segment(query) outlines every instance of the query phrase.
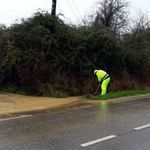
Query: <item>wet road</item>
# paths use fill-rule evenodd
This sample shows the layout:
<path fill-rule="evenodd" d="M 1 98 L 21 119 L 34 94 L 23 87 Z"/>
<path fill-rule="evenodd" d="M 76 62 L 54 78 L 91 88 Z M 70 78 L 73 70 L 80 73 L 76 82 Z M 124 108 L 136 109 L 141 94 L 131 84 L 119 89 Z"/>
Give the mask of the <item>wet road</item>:
<path fill-rule="evenodd" d="M 54 112 L 30 116 L 25 116 L 8 120 L 4 120 L 0 119 L 0 150 L 150 150 L 150 97 L 149 99 L 145 99 L 133 101 L 111 104 L 104 103 L 96 107 L 82 108 L 71 110 L 67 110 L 59 112 Z"/>

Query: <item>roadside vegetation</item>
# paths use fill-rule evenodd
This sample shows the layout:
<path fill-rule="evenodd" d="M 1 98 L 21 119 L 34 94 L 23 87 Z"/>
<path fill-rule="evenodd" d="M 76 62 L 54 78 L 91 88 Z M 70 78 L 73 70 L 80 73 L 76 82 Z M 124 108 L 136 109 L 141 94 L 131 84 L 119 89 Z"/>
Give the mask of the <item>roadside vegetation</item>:
<path fill-rule="evenodd" d="M 94 67 L 106 70 L 111 76 L 110 92 L 116 91 L 136 89 L 136 90 L 150 87 L 150 23 L 149 18 L 147 18 L 143 15 L 131 24 L 128 15 L 128 3 L 121 0 L 104 0 L 98 3 L 95 13 L 86 19 L 83 24 L 78 26 L 67 24 L 57 16 L 55 18 L 47 12 L 40 11 L 35 13 L 32 17 L 25 19 L 24 18 L 20 24 L 12 24 L 9 28 L 2 24 L 0 27 L 0 89 L 13 92 L 22 91 L 32 93 L 36 93 L 36 95 L 51 96 L 81 95 L 87 93 L 93 93 L 97 85 L 97 81 L 93 74 Z"/>
<path fill-rule="evenodd" d="M 100 95 L 93 97 L 91 97 L 91 99 L 98 100 L 105 100 L 118 98 L 127 96 L 131 96 L 145 94 L 150 94 L 150 88 L 146 88 L 148 89 L 138 90 L 129 90 L 123 91 L 111 92 L 106 95 L 102 96 Z"/>

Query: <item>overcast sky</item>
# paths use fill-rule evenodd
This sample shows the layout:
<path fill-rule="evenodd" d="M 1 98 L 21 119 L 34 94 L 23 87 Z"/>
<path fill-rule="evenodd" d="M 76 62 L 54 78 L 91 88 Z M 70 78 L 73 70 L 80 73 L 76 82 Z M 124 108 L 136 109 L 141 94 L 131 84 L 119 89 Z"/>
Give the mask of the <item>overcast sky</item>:
<path fill-rule="evenodd" d="M 21 18 L 26 18 L 32 16 L 32 14 L 38 10 L 38 9 L 47 10 L 50 12 L 51 12 L 51 1 L 53 0 L 0 0 L 0 24 L 4 24 L 9 25 L 14 23 Z M 81 16 L 83 17 L 90 12 L 91 12 L 94 5 L 97 0 L 57 0 L 58 4 L 57 10 L 57 14 L 59 13 L 64 14 L 65 18 L 63 19 L 66 20 L 68 22 L 70 22 L 76 24 L 80 21 L 81 21 Z M 130 8 L 129 6 L 130 12 L 130 16 L 134 16 L 132 17 L 138 16 L 140 10 L 146 14 L 148 14 L 150 17 L 150 0 L 128 0 L 129 3 L 130 1 Z"/>

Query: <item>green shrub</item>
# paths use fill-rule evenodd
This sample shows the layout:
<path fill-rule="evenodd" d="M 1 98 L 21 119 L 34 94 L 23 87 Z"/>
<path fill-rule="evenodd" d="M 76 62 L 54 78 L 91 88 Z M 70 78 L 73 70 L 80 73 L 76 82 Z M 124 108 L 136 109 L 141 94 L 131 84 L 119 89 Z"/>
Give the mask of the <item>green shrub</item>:
<path fill-rule="evenodd" d="M 17 91 L 17 87 L 14 85 L 10 83 L 11 84 L 9 84 L 4 88 L 3 89 L 4 92 L 16 93 Z"/>
<path fill-rule="evenodd" d="M 16 92 L 15 84 L 21 90 L 24 86 L 28 92 L 34 93 L 47 94 L 52 93 L 52 96 L 57 97 L 65 97 L 65 92 L 69 95 L 78 95 L 92 92 L 96 81 L 92 71 L 96 68 L 105 70 L 111 75 L 112 90 L 119 89 L 121 90 L 126 89 L 133 88 L 137 89 L 143 85 L 145 87 L 150 84 L 149 80 L 150 70 L 150 30 L 148 29 L 143 32 L 133 32 L 119 39 L 110 28 L 104 27 L 96 28 L 92 26 L 80 26 L 78 27 L 66 24 L 62 20 L 57 17 L 55 18 L 46 12 L 36 12 L 34 16 L 22 21 L 22 23 L 13 25 L 8 28 L 6 27 L 0 27 L 0 88 L 3 85 L 8 85 L 8 83 L 13 83 L 6 88 L 7 91 L 12 91 Z M 126 77 L 125 72 L 130 75 Z M 41 89 L 41 85 L 46 88 Z M 122 74 L 122 78 L 118 75 Z M 50 84 L 50 87 L 46 86 Z"/>

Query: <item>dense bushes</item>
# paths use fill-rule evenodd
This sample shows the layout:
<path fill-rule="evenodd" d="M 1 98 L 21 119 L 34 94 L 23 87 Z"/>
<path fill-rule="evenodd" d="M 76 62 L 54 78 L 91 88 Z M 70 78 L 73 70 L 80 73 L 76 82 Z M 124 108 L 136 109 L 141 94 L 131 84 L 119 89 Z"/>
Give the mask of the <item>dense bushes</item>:
<path fill-rule="evenodd" d="M 62 91 L 70 95 L 77 95 L 93 91 L 96 83 L 93 74 L 94 67 L 104 69 L 110 73 L 112 77 L 112 81 L 111 89 L 113 90 L 133 88 L 139 88 L 145 86 L 144 83 L 148 83 L 147 80 L 150 73 L 150 42 L 149 35 L 150 31 L 148 30 L 143 33 L 138 33 L 134 32 L 127 35 L 121 41 L 113 31 L 105 27 L 97 28 L 90 26 L 83 26 L 77 27 L 68 25 L 58 18 L 53 18 L 49 13 L 38 12 L 33 17 L 26 20 L 23 20 L 21 24 L 15 24 L 8 28 L 1 26 L 0 31 L 0 83 L 1 87 L 9 84 L 14 85 L 23 89 L 27 89 L 45 95 L 51 95 L 58 91 Z M 143 81 L 143 84 L 139 84 L 139 81 Z M 130 80 L 135 81 L 134 85 Z M 129 82 L 124 81 L 124 79 L 129 80 Z"/>

